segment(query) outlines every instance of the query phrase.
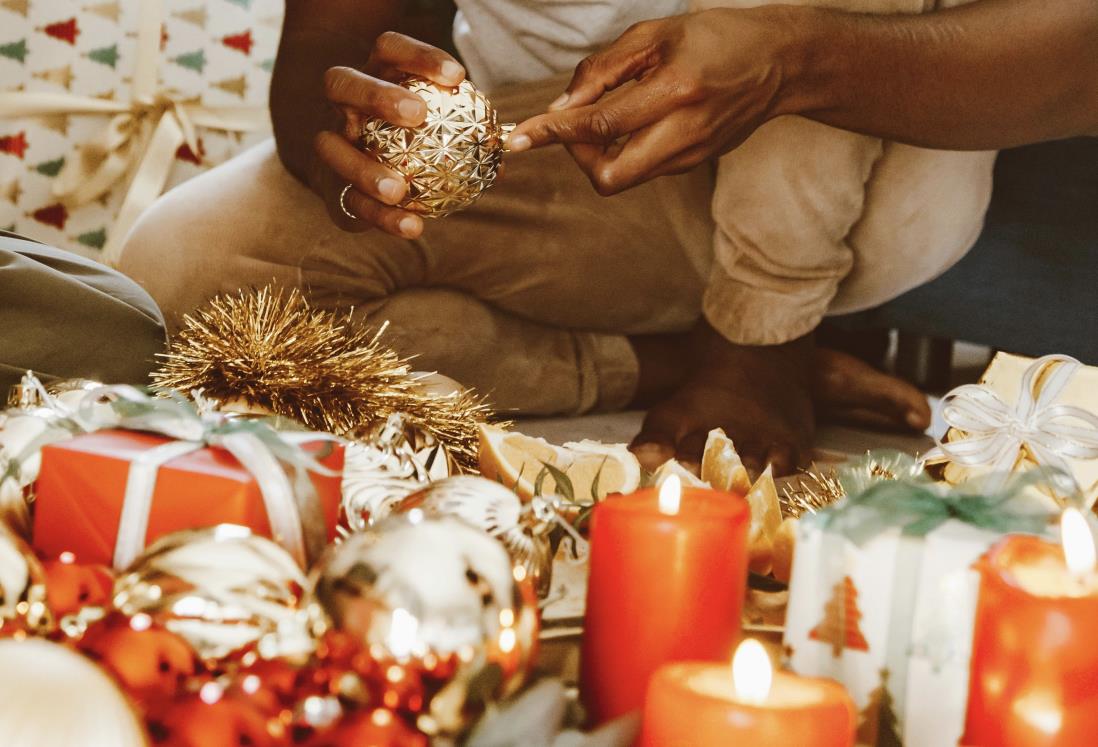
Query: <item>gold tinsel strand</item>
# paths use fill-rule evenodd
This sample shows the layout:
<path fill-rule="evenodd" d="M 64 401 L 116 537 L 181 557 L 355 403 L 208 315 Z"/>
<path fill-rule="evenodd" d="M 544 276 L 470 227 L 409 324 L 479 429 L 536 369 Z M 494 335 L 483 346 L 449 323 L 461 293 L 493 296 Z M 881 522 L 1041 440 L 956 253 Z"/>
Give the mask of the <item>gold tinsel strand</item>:
<path fill-rule="evenodd" d="M 815 513 L 833 504 L 846 497 L 847 493 L 834 467 L 823 470 L 805 470 L 795 484 L 784 485 L 779 501 L 783 516 L 797 518 L 807 513 Z M 866 458 L 856 467 L 860 472 L 860 482 L 867 484 L 880 480 L 895 480 L 899 478 L 897 471 L 900 467 L 896 464 L 878 461 L 867 452 Z"/>
<path fill-rule="evenodd" d="M 189 394 L 195 391 L 224 403 L 241 401 L 299 421 L 311 428 L 349 437 L 392 414 L 403 414 L 406 424 L 430 434 L 445 446 L 462 467 L 475 470 L 478 444 L 477 424 L 491 420 L 491 412 L 479 397 L 466 390 L 444 396 L 428 393 L 413 375 L 408 361 L 380 342 L 381 332 L 371 332 L 356 324 L 349 313 L 344 315 L 312 308 L 296 288 L 286 293 L 269 288 L 218 297 L 196 313 L 185 318 L 183 329 L 173 338 L 159 368 L 152 376 L 155 385 Z"/>

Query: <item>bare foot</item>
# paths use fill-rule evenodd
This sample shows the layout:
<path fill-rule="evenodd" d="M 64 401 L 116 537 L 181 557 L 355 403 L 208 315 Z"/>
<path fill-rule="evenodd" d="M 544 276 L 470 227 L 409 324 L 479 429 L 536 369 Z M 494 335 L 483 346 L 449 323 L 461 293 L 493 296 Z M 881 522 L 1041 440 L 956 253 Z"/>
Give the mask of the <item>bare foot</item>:
<path fill-rule="evenodd" d="M 816 348 L 814 399 L 821 420 L 830 420 L 892 430 L 924 431 L 930 426 L 931 412 L 926 395 L 908 382 L 884 373 L 855 357 L 836 350 Z"/>
<path fill-rule="evenodd" d="M 796 466 L 802 452 L 810 446 L 814 428 L 812 397 L 813 346 L 810 336 L 776 346 L 743 346 L 728 342 L 703 319 L 687 338 L 686 355 L 670 360 L 655 361 L 659 347 L 633 344 L 640 360 L 643 383 L 646 366 L 665 373 L 670 361 L 681 373 L 682 379 L 667 397 L 650 408 L 641 432 L 630 446 L 645 469 L 654 469 L 673 456 L 688 466 L 698 466 L 709 430 L 720 427 L 733 439 L 746 466 L 757 473 L 767 464 L 772 464 L 776 474 L 789 474 Z M 655 394 L 652 386 L 643 395 Z"/>

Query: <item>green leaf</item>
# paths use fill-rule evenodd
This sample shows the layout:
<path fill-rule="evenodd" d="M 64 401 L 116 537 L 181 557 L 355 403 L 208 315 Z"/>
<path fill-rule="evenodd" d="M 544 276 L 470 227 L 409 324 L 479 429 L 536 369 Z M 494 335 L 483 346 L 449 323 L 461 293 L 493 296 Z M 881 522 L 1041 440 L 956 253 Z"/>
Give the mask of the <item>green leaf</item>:
<path fill-rule="evenodd" d="M 541 496 L 545 479 L 549 476 L 549 472 L 544 466 L 538 474 L 535 481 L 533 492 L 535 496 Z M 525 461 L 522 466 L 525 467 Z"/>
<path fill-rule="evenodd" d="M 575 503 L 574 489 L 571 481 L 565 473 L 558 468 L 546 462 L 541 462 L 545 468 L 553 478 L 556 484 L 556 488 L 555 492 L 570 502 Z"/>
<path fill-rule="evenodd" d="M 605 456 L 591 484 L 591 498 L 596 503 L 600 501 L 598 491 L 601 475 L 609 457 L 610 456 Z"/>

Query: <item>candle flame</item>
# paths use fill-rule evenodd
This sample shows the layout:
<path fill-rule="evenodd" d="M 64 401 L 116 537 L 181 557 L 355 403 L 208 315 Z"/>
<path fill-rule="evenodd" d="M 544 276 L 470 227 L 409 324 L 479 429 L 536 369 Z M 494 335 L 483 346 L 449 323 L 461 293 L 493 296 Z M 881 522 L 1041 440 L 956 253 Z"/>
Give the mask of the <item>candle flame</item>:
<path fill-rule="evenodd" d="M 1067 508 L 1061 516 L 1061 539 L 1066 563 L 1071 573 L 1077 576 L 1087 575 L 1094 571 L 1096 563 L 1096 552 L 1093 536 L 1085 518 L 1081 512 L 1074 508 Z"/>
<path fill-rule="evenodd" d="M 671 515 L 676 515 L 679 511 L 681 500 L 682 489 L 680 477 L 671 473 L 662 483 L 659 489 L 658 502 L 659 511 L 664 514 Z"/>
<path fill-rule="evenodd" d="M 762 644 L 753 639 L 745 639 L 737 648 L 732 661 L 732 672 L 734 687 L 738 699 L 744 702 L 757 704 L 766 701 L 771 688 L 773 673 L 771 662 Z"/>

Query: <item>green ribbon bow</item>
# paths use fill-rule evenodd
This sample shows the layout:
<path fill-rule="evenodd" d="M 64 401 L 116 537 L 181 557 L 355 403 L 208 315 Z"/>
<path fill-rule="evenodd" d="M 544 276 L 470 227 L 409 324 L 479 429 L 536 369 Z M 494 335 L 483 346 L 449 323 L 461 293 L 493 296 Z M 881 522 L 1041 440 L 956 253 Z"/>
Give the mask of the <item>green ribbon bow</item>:
<path fill-rule="evenodd" d="M 891 456 L 895 480 L 885 476 L 867 477 L 871 472 L 868 465 L 883 463 L 881 454 L 870 454 L 860 464 L 843 470 L 838 477 L 849 495 L 843 500 L 805 520 L 818 522 L 823 529 L 840 533 L 855 544 L 861 546 L 887 530 L 898 527 L 905 536 L 923 537 L 953 518 L 976 527 L 1003 533 L 1042 534 L 1057 516 L 1046 509 L 1022 506 L 1022 491 L 1032 485 L 1055 483 L 1061 485 L 1064 476 L 1056 470 L 1036 469 L 1007 480 L 1002 488 L 987 491 L 982 486 L 1003 482 L 1001 476 L 986 476 L 955 487 L 933 482 L 921 472 L 917 463 L 909 457 Z"/>

